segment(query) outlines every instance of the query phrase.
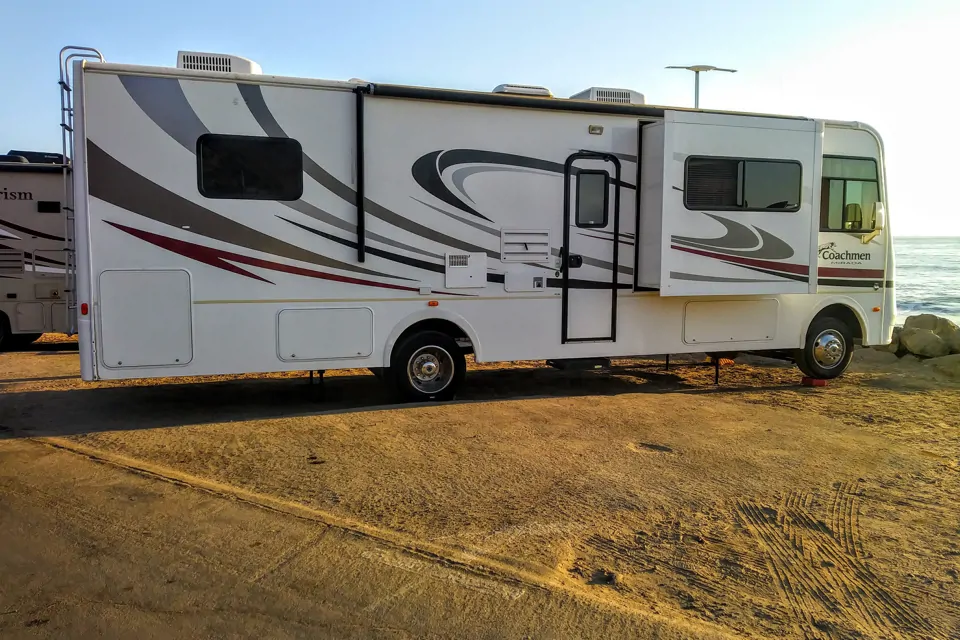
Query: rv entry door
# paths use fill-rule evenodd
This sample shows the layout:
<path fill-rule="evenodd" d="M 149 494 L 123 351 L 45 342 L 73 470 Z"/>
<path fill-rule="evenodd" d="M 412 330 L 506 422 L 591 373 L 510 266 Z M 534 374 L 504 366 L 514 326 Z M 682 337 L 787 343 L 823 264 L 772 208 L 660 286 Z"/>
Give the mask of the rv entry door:
<path fill-rule="evenodd" d="M 570 156 L 565 163 L 564 180 L 563 245 L 561 249 L 562 291 L 561 343 L 616 341 L 617 267 L 619 256 L 619 217 L 621 165 L 618 159 L 611 154 L 581 151 Z"/>

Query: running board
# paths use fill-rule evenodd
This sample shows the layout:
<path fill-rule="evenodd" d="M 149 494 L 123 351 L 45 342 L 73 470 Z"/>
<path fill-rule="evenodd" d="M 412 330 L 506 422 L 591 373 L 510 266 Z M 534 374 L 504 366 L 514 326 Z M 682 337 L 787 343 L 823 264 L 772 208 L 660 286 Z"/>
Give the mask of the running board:
<path fill-rule="evenodd" d="M 572 358 L 568 359 L 554 359 L 546 361 L 547 365 L 560 370 L 609 370 L 611 365 L 609 358 Z"/>

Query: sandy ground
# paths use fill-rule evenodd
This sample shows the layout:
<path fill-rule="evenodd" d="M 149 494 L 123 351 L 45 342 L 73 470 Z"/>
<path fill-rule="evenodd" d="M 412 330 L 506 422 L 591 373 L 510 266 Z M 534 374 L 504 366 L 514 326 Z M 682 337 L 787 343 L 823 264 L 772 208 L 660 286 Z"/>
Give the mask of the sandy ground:
<path fill-rule="evenodd" d="M 0 355 L 0 507 L 12 492 L 27 504 L 33 494 L 16 484 L 32 463 L 10 473 L 11 461 L 38 455 L 71 461 L 48 462 L 42 481 L 59 483 L 63 499 L 106 510 L 96 491 L 73 497 L 69 476 L 95 466 L 123 487 L 137 483 L 166 497 L 146 509 L 169 544 L 129 552 L 141 572 L 180 544 L 207 559 L 227 552 L 213 540 L 256 535 L 280 546 L 231 554 L 258 562 L 303 554 L 271 538 L 306 520 L 330 529 L 374 558 L 387 548 L 394 569 L 409 562 L 396 584 L 427 575 L 433 586 L 408 588 L 382 628 L 416 637 L 617 637 L 960 638 L 960 386 L 915 362 L 880 363 L 883 357 L 865 351 L 849 374 L 825 388 L 803 388 L 793 367 L 741 364 L 723 369 L 719 388 L 709 367 L 662 367 L 662 361 L 620 362 L 608 374 L 561 372 L 524 362 L 507 367 L 473 366 L 458 402 L 431 406 L 394 406 L 376 378 L 359 371 L 328 375 L 322 398 L 295 376 L 86 384 L 76 380 L 77 353 L 42 344 L 27 352 Z M 315 576 L 336 574 L 339 555 L 313 555 L 313 583 L 271 595 L 278 606 L 301 615 L 302 599 L 331 587 Z M 331 636 L 363 635 L 369 593 L 341 588 L 335 618 L 361 627 L 329 627 Z M 0 585 L 0 629 L 35 630 L 22 615 L 2 616 L 27 587 Z M 366 589 L 379 583 L 384 561 L 347 568 Z M 217 584 L 211 597 L 226 597 L 234 565 L 224 560 L 210 569 Z M 289 635 L 332 620 L 303 612 L 307 627 L 286 627 L 274 617 L 259 622 Z M 210 514 L 190 503 L 201 498 L 231 511 L 230 520 L 193 523 Z M 436 606 L 462 611 L 435 624 L 410 612 Z M 11 536 L 0 508 L 0 562 Z M 28 512 L 38 521 L 51 516 L 42 499 Z M 182 533 L 188 525 L 208 532 L 197 538 Z M 449 589 L 458 579 L 482 588 Z M 136 523 L 137 514 L 120 514 L 120 523 Z M 230 591 L 238 603 L 257 596 Z"/>

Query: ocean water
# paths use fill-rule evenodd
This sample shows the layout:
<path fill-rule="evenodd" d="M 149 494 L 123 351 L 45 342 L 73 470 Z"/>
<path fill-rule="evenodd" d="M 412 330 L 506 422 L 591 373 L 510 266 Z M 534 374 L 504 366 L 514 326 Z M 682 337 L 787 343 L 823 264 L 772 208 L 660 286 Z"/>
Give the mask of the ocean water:
<path fill-rule="evenodd" d="M 897 301 L 897 324 L 902 324 L 906 316 L 929 313 L 947 317 L 960 324 L 960 237 L 894 238 L 894 249 L 896 265 L 895 281 Z"/>

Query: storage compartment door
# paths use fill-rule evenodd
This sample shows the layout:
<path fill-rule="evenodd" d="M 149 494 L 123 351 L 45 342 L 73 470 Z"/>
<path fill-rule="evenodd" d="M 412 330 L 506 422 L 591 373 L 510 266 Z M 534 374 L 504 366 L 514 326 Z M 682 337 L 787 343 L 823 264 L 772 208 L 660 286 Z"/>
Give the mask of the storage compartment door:
<path fill-rule="evenodd" d="M 184 270 L 112 270 L 101 273 L 99 279 L 99 301 L 101 358 L 104 366 L 110 368 L 130 368 L 187 365 L 192 359 L 192 305 L 190 275 Z"/>
<path fill-rule="evenodd" d="M 670 111 L 665 120 L 661 290 L 663 296 L 807 293 L 810 274 L 810 258 L 814 232 L 812 196 L 816 164 L 815 159 L 816 123 L 805 120 Z"/>

